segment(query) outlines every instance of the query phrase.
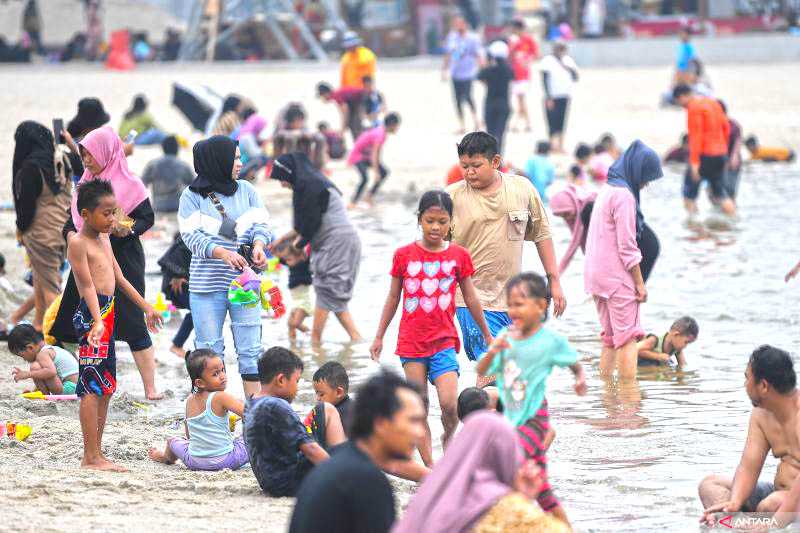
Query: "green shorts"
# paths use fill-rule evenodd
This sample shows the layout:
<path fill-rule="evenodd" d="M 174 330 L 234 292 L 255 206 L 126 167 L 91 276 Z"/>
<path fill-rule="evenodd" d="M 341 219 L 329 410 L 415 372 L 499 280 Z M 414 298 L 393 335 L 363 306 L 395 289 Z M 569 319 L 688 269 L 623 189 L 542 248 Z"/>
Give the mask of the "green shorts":
<path fill-rule="evenodd" d="M 62 394 L 75 394 L 76 392 L 76 384 L 70 381 L 64 381 L 63 384 L 63 390 Z"/>

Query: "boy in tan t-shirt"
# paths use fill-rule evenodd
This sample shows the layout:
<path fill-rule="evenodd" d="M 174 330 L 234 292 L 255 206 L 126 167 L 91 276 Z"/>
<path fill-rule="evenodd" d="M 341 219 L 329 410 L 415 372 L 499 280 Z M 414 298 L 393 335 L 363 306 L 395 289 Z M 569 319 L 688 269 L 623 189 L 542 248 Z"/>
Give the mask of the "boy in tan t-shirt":
<path fill-rule="evenodd" d="M 452 240 L 470 252 L 475 268 L 473 278 L 489 329 L 493 336 L 510 324 L 504 289 L 507 281 L 521 271 L 523 242 L 530 241 L 535 243 L 548 280 L 556 316 L 560 316 L 567 305 L 561 287 L 547 215 L 535 187 L 526 178 L 501 173 L 498 169 L 501 162 L 496 139 L 486 132 L 474 132 L 466 135 L 458 145 L 459 160 L 465 179 L 446 188 L 453 200 Z M 460 324 L 466 354 L 474 362 L 488 349 L 482 335 L 465 306 L 460 293 L 457 293 L 456 313 Z"/>

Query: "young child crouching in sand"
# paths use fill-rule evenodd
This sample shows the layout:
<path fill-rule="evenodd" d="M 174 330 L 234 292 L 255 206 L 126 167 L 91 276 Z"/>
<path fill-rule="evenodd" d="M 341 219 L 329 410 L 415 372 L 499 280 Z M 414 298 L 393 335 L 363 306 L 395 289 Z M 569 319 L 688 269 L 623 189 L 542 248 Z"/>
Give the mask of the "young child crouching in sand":
<path fill-rule="evenodd" d="M 77 360 L 73 354 L 62 348 L 45 344 L 42 334 L 34 329 L 31 324 L 22 324 L 15 327 L 10 333 L 8 339 L 8 350 L 15 355 L 19 356 L 30 364 L 28 372 L 15 367 L 11 372 L 15 383 L 27 379 L 32 379 L 36 389 L 44 394 L 75 394 L 79 369 Z"/>
<path fill-rule="evenodd" d="M 683 367 L 686 363 L 684 352 L 685 348 L 696 340 L 699 334 L 699 326 L 693 318 L 685 316 L 674 322 L 667 333 L 660 337 L 654 334 L 649 334 L 641 341 L 637 343 L 638 353 L 638 366 L 657 366 L 670 364 L 675 357 L 677 367 Z"/>
<path fill-rule="evenodd" d="M 167 464 L 173 464 L 179 459 L 191 470 L 216 471 L 226 469 L 235 470 L 248 463 L 247 451 L 242 438 L 234 439 L 229 426 L 229 411 L 243 417 L 244 403 L 225 391 L 227 382 L 226 372 L 222 358 L 210 349 L 199 349 L 187 353 L 186 366 L 191 382 L 191 393 L 186 402 L 185 437 L 173 437 L 169 439 L 163 452 L 151 447 L 148 455 L 152 460 Z"/>

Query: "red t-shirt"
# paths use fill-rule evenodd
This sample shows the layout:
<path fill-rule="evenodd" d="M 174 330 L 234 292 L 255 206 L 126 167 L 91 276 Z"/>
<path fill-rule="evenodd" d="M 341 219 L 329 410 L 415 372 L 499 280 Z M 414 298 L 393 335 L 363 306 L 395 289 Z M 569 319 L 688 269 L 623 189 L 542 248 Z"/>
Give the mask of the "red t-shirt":
<path fill-rule="evenodd" d="M 332 92 L 330 95 L 331 100 L 339 104 L 352 103 L 363 100 L 365 93 L 364 89 L 349 87 L 345 87 Z"/>
<path fill-rule="evenodd" d="M 460 281 L 471 276 L 475 272 L 468 250 L 451 242 L 446 250 L 438 252 L 428 251 L 415 242 L 398 249 L 394 255 L 391 275 L 402 280 L 402 312 L 396 354 L 403 357 L 427 357 L 449 348 L 460 350 L 460 343 L 453 319 L 455 312 L 455 292 Z"/>
<path fill-rule="evenodd" d="M 531 35 L 524 33 L 518 37 L 511 39 L 509 50 L 512 69 L 514 73 L 514 80 L 518 81 L 530 79 L 530 62 L 538 57 L 539 52 L 537 43 Z"/>

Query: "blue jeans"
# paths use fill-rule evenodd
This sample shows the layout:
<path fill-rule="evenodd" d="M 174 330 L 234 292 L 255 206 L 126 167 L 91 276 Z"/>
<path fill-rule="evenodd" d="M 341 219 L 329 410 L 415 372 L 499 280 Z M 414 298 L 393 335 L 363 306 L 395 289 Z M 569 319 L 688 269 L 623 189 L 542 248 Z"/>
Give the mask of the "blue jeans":
<path fill-rule="evenodd" d="M 151 128 L 144 132 L 140 132 L 134 140 L 134 145 L 153 145 L 160 144 L 167 136 L 167 134 L 155 128 Z"/>
<path fill-rule="evenodd" d="M 193 330 L 193 321 L 191 313 L 190 311 L 184 318 L 177 332 L 172 341 L 172 344 L 177 347 L 182 348 L 189 336 Z M 187 286 L 184 286 L 184 290 L 182 292 L 178 293 L 171 292 L 168 296 L 174 305 L 179 309 L 190 309 L 189 294 Z"/>
<path fill-rule="evenodd" d="M 190 292 L 190 309 L 195 327 L 195 349 L 210 349 L 219 354 L 224 355 L 223 325 L 227 314 L 230 313 L 233 338 L 238 359 L 239 372 L 244 381 L 258 381 L 258 371 L 257 364 L 262 350 L 261 339 L 262 331 L 259 305 L 246 306 L 230 304 L 225 290 L 205 293 Z"/>

